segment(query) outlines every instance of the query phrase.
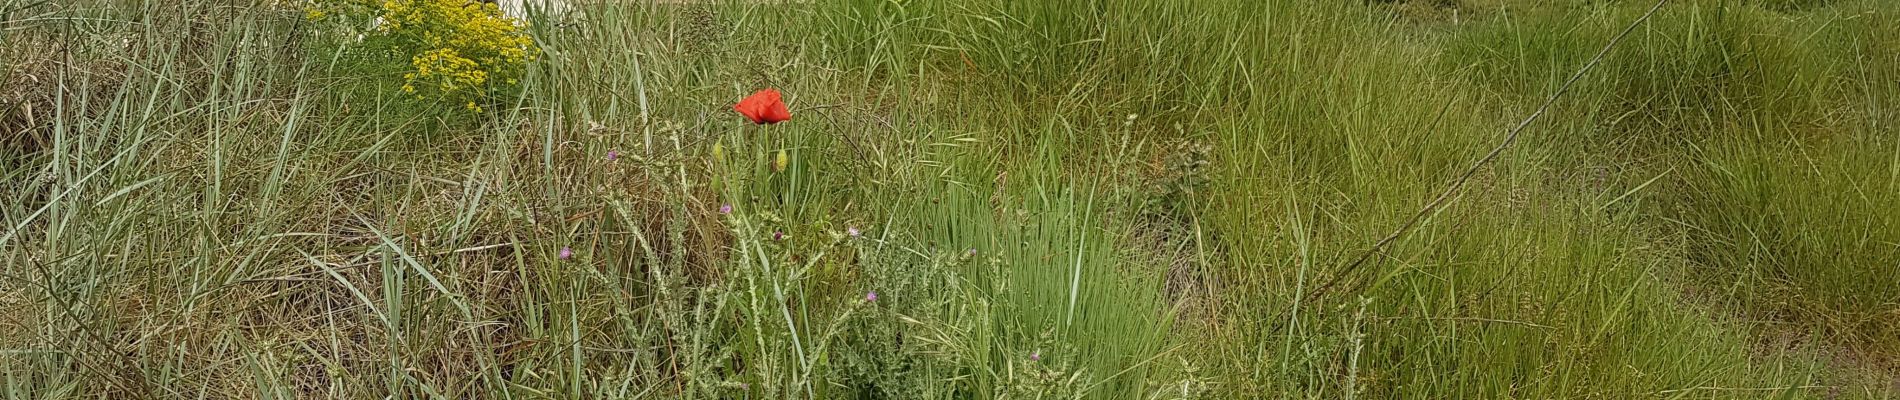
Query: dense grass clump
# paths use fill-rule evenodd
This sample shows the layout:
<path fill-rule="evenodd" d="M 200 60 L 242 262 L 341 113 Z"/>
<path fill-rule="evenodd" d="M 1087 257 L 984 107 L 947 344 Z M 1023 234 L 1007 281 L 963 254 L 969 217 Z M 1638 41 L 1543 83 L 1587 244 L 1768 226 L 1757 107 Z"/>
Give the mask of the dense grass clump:
<path fill-rule="evenodd" d="M 1672 1 L 1649 14 L 1651 3 L 1518 1 L 1064 1 L 578 2 L 507 16 L 496 6 L 437 1 L 208 4 L 98 0 L 0 3 L 0 281 L 0 396 L 7 398 L 667 398 L 1006 399 L 1379 398 L 1894 398 L 1900 354 L 1900 139 L 1890 121 L 1900 116 L 1900 8 L 1885 1 Z M 781 90 L 794 118 L 757 126 L 731 111 L 733 102 L 764 87 Z M 1474 165 L 1616 37 L 1623 38 L 1491 161 Z"/>

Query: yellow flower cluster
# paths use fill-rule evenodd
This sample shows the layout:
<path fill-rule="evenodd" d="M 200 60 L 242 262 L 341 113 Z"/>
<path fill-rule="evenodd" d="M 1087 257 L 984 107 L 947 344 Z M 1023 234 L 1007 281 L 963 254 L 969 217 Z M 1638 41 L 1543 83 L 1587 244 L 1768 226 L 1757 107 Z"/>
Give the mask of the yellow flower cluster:
<path fill-rule="evenodd" d="M 502 14 L 502 10 L 491 4 L 469 0 L 309 0 L 314 3 L 306 7 L 306 18 L 316 21 L 337 13 L 360 15 L 359 19 L 377 19 L 373 29 L 360 36 L 370 48 L 395 58 L 409 59 L 409 67 L 403 76 L 403 92 L 420 99 L 434 99 L 466 106 L 467 110 L 481 113 L 481 102 L 506 85 L 518 83 L 526 67 L 540 55 L 540 49 L 523 29 L 523 23 Z"/>
<path fill-rule="evenodd" d="M 408 82 L 401 87 L 405 93 L 418 94 L 416 83 L 421 81 L 434 83 L 437 91 L 444 94 L 454 93 L 479 87 L 487 82 L 487 71 L 481 70 L 478 62 L 460 56 L 454 48 L 445 48 L 427 51 L 412 58 L 413 72 L 406 73 L 404 77 Z"/>
<path fill-rule="evenodd" d="M 392 53 L 409 57 L 411 70 L 403 75 L 405 93 L 425 99 L 434 99 L 463 104 L 472 111 L 481 111 L 478 101 L 484 99 L 496 85 L 516 85 L 527 64 L 537 59 L 538 49 L 517 20 L 504 16 L 495 4 L 465 0 L 383 0 L 380 6 L 381 23 L 374 33 L 377 37 L 386 39 Z"/>

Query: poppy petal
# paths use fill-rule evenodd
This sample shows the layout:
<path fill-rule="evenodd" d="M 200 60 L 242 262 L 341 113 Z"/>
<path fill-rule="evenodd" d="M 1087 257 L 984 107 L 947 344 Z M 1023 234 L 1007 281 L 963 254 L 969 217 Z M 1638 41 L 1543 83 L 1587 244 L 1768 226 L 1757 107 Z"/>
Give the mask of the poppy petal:
<path fill-rule="evenodd" d="M 790 112 L 783 102 L 781 95 L 777 90 L 769 88 L 758 91 L 743 99 L 732 108 L 756 124 L 769 124 L 791 120 Z"/>

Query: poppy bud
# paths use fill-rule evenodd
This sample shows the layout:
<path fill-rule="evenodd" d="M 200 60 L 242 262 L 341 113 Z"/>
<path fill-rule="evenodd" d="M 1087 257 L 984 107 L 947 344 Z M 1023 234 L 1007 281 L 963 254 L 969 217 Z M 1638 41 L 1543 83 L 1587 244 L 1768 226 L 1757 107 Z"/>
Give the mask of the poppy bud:
<path fill-rule="evenodd" d="M 716 142 L 712 149 L 712 154 L 715 160 L 723 165 L 726 161 L 726 156 L 724 148 L 722 142 Z"/>
<path fill-rule="evenodd" d="M 775 157 L 772 166 L 774 172 L 783 172 L 787 167 L 789 163 L 789 158 L 787 152 L 784 150 L 779 150 Z"/>

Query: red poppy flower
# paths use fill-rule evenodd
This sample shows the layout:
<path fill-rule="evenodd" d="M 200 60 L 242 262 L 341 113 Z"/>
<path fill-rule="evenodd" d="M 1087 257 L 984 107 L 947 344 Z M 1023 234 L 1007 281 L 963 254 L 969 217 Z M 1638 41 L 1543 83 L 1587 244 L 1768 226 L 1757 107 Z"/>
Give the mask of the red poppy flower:
<path fill-rule="evenodd" d="M 754 124 L 771 124 L 791 120 L 790 111 L 782 101 L 780 92 L 775 89 L 768 88 L 757 92 L 743 99 L 732 108 L 750 119 Z"/>

